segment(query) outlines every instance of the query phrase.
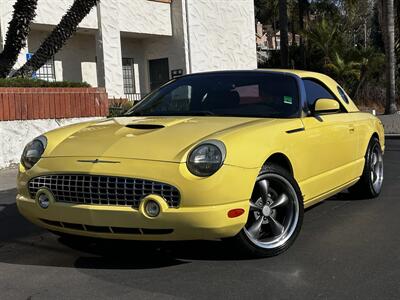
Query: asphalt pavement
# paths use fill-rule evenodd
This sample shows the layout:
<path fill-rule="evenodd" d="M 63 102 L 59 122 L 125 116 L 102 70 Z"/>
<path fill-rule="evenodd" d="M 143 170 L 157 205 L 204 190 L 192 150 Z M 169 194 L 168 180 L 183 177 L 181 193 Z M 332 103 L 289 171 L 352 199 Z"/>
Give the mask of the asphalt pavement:
<path fill-rule="evenodd" d="M 373 200 L 354 200 L 344 193 L 307 210 L 302 230 L 295 244 L 284 254 L 274 258 L 251 260 L 244 260 L 236 256 L 234 250 L 218 241 L 156 244 L 83 241 L 73 242 L 57 237 L 30 224 L 18 214 L 14 200 L 16 192 L 14 188 L 0 191 L 0 299 L 101 299 L 105 298 L 128 299 L 301 299 L 400 299 L 400 139 L 387 140 L 387 150 L 385 156 L 385 182 L 381 197 Z"/>

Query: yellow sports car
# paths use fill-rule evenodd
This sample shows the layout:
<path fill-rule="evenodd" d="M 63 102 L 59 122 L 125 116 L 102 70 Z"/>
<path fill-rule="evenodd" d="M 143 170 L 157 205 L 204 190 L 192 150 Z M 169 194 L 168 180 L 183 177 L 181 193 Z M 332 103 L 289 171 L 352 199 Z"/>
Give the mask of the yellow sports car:
<path fill-rule="evenodd" d="M 288 249 L 298 235 L 302 224 L 304 209 L 347 189 L 357 197 L 373 198 L 380 194 L 383 180 L 384 130 L 380 120 L 370 114 L 360 112 L 345 91 L 333 80 L 325 75 L 303 71 L 281 70 L 215 72 L 189 75 L 173 80 L 148 96 L 123 117 L 68 126 L 45 134 L 30 142 L 24 150 L 19 168 L 17 204 L 20 212 L 33 223 L 57 233 L 111 239 L 167 241 L 173 240 L 226 239 L 234 242 L 235 248 L 251 255 L 261 257 L 276 255 Z"/>

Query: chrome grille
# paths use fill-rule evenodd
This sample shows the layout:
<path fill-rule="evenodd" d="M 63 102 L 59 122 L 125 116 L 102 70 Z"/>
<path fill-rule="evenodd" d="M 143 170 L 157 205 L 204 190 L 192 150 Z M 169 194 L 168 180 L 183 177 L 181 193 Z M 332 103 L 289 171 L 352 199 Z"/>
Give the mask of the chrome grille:
<path fill-rule="evenodd" d="M 52 175 L 37 177 L 29 181 L 29 191 L 32 198 L 35 198 L 36 193 L 42 188 L 47 188 L 52 192 L 57 202 L 83 204 L 130 206 L 138 208 L 142 199 L 151 194 L 159 195 L 164 198 L 169 206 L 173 208 L 179 207 L 180 203 L 180 194 L 177 188 L 168 184 L 152 181 L 140 179 L 120 177 L 102 176 L 81 174 L 75 175 L 70 174 L 66 175 Z"/>

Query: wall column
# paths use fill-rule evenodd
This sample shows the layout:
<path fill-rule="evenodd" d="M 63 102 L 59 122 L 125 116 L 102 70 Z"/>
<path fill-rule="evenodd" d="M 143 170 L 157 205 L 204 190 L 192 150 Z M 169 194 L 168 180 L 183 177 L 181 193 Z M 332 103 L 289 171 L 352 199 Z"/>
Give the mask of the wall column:
<path fill-rule="evenodd" d="M 110 1 L 102 1 L 97 5 L 98 23 L 98 30 L 96 40 L 97 65 L 98 83 L 99 87 L 105 87 L 110 97 L 124 97 L 122 64 L 121 41 L 118 20 L 115 16 L 118 16 L 118 5 Z"/>

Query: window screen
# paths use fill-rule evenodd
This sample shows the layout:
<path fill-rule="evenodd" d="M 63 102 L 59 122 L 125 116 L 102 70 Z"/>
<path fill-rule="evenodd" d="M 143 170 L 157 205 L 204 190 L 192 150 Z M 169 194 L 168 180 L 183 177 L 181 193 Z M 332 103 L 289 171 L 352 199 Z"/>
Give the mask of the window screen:
<path fill-rule="evenodd" d="M 124 93 L 127 95 L 131 94 L 135 94 L 135 88 L 134 67 L 134 59 L 132 58 L 123 58 L 123 75 Z"/>
<path fill-rule="evenodd" d="M 56 81 L 54 59 L 51 59 L 37 71 L 34 77 L 38 79 L 44 80 L 47 81 L 52 82 Z"/>

